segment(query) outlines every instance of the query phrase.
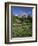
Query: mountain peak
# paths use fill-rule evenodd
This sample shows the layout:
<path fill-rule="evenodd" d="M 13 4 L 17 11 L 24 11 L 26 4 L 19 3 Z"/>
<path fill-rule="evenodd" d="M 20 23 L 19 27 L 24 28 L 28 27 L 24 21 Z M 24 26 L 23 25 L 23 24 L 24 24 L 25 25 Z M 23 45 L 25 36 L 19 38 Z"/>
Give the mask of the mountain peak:
<path fill-rule="evenodd" d="M 28 16 L 28 14 L 24 12 L 24 13 L 19 14 L 19 16 Z"/>

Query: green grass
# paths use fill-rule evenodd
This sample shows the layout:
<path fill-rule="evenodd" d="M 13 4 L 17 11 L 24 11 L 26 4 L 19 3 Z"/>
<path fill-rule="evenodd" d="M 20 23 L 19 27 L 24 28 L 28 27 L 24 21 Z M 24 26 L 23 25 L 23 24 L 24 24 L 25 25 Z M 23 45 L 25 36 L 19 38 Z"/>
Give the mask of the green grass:
<path fill-rule="evenodd" d="M 13 37 L 28 37 L 32 36 L 32 19 L 33 18 L 29 17 L 27 19 L 24 17 L 15 16 L 11 16 L 11 27 L 12 25 L 11 30 L 12 34 L 10 35 Z"/>

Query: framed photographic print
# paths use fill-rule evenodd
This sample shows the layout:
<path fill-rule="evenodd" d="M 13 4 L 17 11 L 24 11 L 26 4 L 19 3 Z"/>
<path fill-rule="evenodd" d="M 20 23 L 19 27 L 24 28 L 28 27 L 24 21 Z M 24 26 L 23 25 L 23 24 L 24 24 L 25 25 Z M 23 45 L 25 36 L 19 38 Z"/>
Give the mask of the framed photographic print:
<path fill-rule="evenodd" d="M 19 3 L 13 2 L 6 2 L 5 5 L 5 43 L 9 43 L 7 44 L 12 43 L 21 43 L 32 42 L 36 42 L 37 40 L 37 4 L 33 4 L 25 3 L 21 3 L 17 2 Z"/>

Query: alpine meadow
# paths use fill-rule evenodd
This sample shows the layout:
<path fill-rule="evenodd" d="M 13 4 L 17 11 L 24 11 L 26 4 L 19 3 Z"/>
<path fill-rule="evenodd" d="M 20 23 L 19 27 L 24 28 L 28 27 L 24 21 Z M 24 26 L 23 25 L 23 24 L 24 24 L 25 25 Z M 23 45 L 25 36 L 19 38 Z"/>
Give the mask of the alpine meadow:
<path fill-rule="evenodd" d="M 32 37 L 32 8 L 30 7 L 22 7 L 16 6 L 12 6 L 11 9 L 11 37 Z"/>

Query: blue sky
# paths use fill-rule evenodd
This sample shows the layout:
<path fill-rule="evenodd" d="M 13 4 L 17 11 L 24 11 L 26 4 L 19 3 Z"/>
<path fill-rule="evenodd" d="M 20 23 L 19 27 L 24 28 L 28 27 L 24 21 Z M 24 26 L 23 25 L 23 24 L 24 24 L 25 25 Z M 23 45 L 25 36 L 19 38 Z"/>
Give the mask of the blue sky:
<path fill-rule="evenodd" d="M 26 13 L 32 15 L 32 7 L 22 7 L 16 6 L 12 6 L 11 9 L 11 14 L 18 15 L 21 13 Z"/>

